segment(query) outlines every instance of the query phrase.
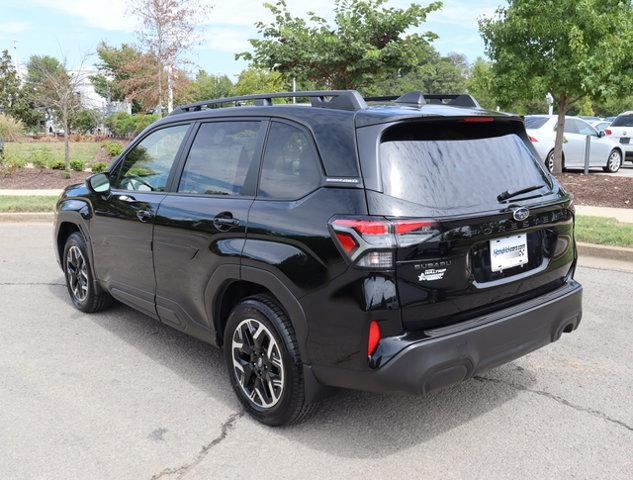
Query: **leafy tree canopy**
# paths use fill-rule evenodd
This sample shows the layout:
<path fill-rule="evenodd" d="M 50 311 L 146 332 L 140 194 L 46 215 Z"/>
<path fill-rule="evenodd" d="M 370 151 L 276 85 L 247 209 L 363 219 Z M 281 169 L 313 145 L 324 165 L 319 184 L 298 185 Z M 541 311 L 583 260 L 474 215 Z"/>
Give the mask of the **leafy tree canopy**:
<path fill-rule="evenodd" d="M 311 12 L 308 19 L 291 16 L 285 0 L 278 0 L 276 4 L 265 4 L 275 18 L 269 25 L 259 21 L 256 25 L 263 38 L 250 40 L 254 52 L 243 52 L 236 56 L 253 62 L 256 67 L 278 71 L 290 78 L 296 78 L 299 83 L 315 83 L 320 86 L 337 89 L 360 88 L 370 85 L 377 77 L 384 78 L 392 74 L 405 74 L 411 72 L 421 63 L 428 59 L 433 50 L 429 42 L 437 37 L 432 32 L 418 33 L 407 33 L 411 28 L 420 26 L 430 12 L 437 10 L 441 7 L 441 2 L 434 2 L 426 6 L 414 4 L 404 9 L 385 7 L 386 0 L 335 0 L 334 23 L 330 24 L 323 18 Z"/>
<path fill-rule="evenodd" d="M 7 50 L 4 50 L 0 59 L 0 110 L 9 113 L 13 113 L 13 109 L 19 101 L 20 97 L 20 81 L 10 56 Z"/>
<path fill-rule="evenodd" d="M 241 72 L 233 89 L 233 94 L 237 96 L 242 95 L 285 91 L 289 90 L 289 86 L 285 80 L 281 73 L 260 68 L 248 68 Z"/>
<path fill-rule="evenodd" d="M 97 54 L 100 60 L 96 65 L 99 73 L 90 78 L 96 92 L 104 98 L 108 98 L 114 101 L 121 101 L 125 100 L 125 94 L 122 85 L 122 83 L 130 78 L 130 73 L 126 67 L 132 62 L 137 61 L 142 54 L 134 47 L 124 43 L 119 47 L 109 46 L 105 42 L 101 42 L 97 48 Z"/>
<path fill-rule="evenodd" d="M 190 85 L 189 91 L 186 96 L 187 101 L 193 102 L 210 99 L 226 97 L 232 95 L 233 84 L 227 75 L 216 75 L 210 74 L 203 70 L 199 70 L 195 78 Z"/>

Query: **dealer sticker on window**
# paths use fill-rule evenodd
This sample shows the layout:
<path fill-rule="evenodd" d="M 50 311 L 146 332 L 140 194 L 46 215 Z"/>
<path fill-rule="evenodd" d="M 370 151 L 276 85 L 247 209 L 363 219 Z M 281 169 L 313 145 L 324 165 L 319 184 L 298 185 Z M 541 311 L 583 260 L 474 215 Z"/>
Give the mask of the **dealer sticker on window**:
<path fill-rule="evenodd" d="M 491 268 L 493 272 L 496 272 L 522 265 L 527 264 L 528 260 L 527 241 L 526 234 L 520 234 L 501 238 L 490 241 L 490 246 Z"/>

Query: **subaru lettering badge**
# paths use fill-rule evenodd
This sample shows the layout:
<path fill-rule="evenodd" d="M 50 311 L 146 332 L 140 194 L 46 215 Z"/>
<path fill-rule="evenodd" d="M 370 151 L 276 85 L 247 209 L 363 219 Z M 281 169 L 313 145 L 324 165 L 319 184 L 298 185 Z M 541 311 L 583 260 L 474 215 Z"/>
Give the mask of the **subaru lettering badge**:
<path fill-rule="evenodd" d="M 526 207 L 522 207 L 514 210 L 513 211 L 513 218 L 517 221 L 522 221 L 526 220 L 529 216 L 529 211 Z"/>

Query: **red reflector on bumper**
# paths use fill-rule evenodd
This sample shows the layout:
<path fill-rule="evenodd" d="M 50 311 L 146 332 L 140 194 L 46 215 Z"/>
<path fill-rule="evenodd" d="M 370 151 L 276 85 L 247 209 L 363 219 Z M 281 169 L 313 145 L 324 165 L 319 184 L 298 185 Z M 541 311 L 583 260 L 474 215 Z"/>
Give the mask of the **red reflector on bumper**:
<path fill-rule="evenodd" d="M 381 338 L 381 334 L 379 325 L 377 321 L 372 320 L 370 324 L 368 339 L 368 356 L 372 356 L 379 344 Z"/>

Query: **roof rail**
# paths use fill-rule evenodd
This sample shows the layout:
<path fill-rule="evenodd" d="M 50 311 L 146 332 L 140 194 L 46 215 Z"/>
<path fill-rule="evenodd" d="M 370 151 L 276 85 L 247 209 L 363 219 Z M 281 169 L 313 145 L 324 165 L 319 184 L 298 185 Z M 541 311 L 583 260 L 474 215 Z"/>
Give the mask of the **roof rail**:
<path fill-rule="evenodd" d="M 310 98 L 311 104 L 314 107 L 356 111 L 367 108 L 367 104 L 361 95 L 355 90 L 327 90 L 325 91 L 314 91 L 286 92 L 246 95 L 207 100 L 179 106 L 170 114 L 173 115 L 182 113 L 202 110 L 204 108 L 209 108 L 220 107 L 224 104 L 231 103 L 237 104 L 247 101 L 255 101 L 255 105 L 260 106 L 271 106 L 274 98 Z"/>
<path fill-rule="evenodd" d="M 393 101 L 402 104 L 414 105 L 435 104 L 443 104 L 452 106 L 476 108 L 482 108 L 475 98 L 467 94 L 424 94 L 418 91 L 413 91 L 400 96 L 388 96 L 366 97 L 365 101 Z"/>

